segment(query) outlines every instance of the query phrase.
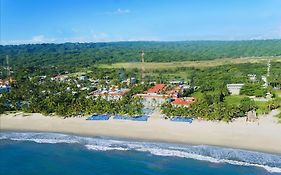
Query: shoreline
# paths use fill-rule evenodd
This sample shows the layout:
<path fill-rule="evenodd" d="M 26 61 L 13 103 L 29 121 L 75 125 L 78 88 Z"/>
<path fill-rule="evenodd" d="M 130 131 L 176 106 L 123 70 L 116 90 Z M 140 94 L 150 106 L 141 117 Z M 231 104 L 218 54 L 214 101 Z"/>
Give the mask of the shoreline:
<path fill-rule="evenodd" d="M 6 115 L 0 115 L 0 127 L 1 131 L 30 132 L 51 132 L 68 134 L 80 136 L 93 137 L 104 137 L 124 139 L 139 141 L 148 141 L 195 145 L 206 145 L 230 148 L 233 148 L 270 153 L 281 155 L 281 141 L 280 137 L 281 129 L 281 124 L 277 124 L 277 118 L 272 117 L 272 114 L 261 117 L 259 122 L 251 123 L 245 122 L 245 118 L 241 118 L 231 123 L 227 123 L 219 122 L 194 120 L 192 124 L 168 121 L 158 118 L 151 118 L 146 122 L 115 120 L 111 119 L 106 121 L 89 121 L 85 120 L 85 117 L 79 118 L 68 118 L 64 119 L 54 116 L 45 116 L 35 113 L 28 116 L 10 114 Z"/>

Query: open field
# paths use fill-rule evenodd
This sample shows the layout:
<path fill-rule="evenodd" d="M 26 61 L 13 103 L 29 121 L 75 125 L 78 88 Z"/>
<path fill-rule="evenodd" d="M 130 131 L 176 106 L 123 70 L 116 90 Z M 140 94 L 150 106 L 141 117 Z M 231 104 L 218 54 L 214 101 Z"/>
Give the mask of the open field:
<path fill-rule="evenodd" d="M 197 61 L 190 61 L 170 62 L 146 62 L 145 61 L 144 66 L 146 70 L 161 69 L 171 69 L 179 67 L 188 67 L 201 68 L 214 67 L 222 65 L 233 64 L 254 63 L 266 63 L 268 59 L 268 57 L 246 57 L 244 58 L 238 58 L 234 59 L 230 58 L 220 59 L 211 60 Z M 98 67 L 105 68 L 119 68 L 132 69 L 134 68 L 141 69 L 142 63 L 140 62 L 127 62 L 125 63 L 104 64 L 102 64 Z M 272 62 L 281 62 L 281 57 L 271 57 Z"/>

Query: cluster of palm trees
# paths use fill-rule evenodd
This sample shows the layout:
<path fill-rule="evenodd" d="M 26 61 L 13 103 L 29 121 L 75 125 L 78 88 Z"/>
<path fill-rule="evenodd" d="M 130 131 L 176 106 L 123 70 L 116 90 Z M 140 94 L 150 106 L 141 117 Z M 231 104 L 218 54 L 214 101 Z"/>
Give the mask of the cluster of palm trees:
<path fill-rule="evenodd" d="M 103 113 L 112 114 L 127 114 L 132 115 L 141 114 L 143 106 L 139 98 L 133 98 L 132 94 L 127 94 L 119 100 L 115 100 L 109 101 L 105 99 L 100 97 L 96 98 L 89 96 L 87 92 L 81 91 L 78 89 L 74 83 L 66 82 L 60 82 L 46 81 L 42 83 L 35 80 L 26 80 L 12 85 L 12 92 L 3 94 L 0 100 L 0 112 L 16 110 L 21 110 L 25 112 L 38 113 L 42 113 L 47 115 L 54 114 L 66 117 L 78 115 L 98 113 L 105 114 Z"/>
<path fill-rule="evenodd" d="M 208 120 L 218 120 L 231 121 L 233 118 L 246 116 L 245 115 L 246 112 L 256 108 L 255 104 L 252 100 L 248 98 L 242 99 L 240 105 L 229 104 L 224 101 L 224 99 L 229 93 L 226 88 L 226 86 L 221 86 L 213 89 L 216 90 L 208 91 L 201 91 L 199 96 L 197 97 L 196 102 L 192 104 L 188 107 L 177 107 L 173 106 L 169 103 L 166 103 L 161 106 L 162 112 L 168 116 L 190 116 L 198 118 L 202 118 Z"/>

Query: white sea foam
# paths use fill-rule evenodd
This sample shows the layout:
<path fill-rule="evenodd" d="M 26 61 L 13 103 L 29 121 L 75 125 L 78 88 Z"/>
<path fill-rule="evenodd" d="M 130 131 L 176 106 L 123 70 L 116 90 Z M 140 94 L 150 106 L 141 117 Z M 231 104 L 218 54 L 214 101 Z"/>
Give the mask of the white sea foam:
<path fill-rule="evenodd" d="M 281 168 L 279 167 L 269 167 L 271 166 L 257 164 L 244 162 L 240 161 L 224 159 L 217 159 L 212 157 L 199 155 L 200 154 L 194 154 L 177 150 L 170 150 L 159 148 L 140 148 L 142 149 L 137 149 L 137 151 L 141 151 L 148 152 L 154 155 L 161 156 L 169 156 L 185 158 L 189 158 L 202 161 L 206 161 L 214 163 L 226 163 L 234 165 L 245 166 L 251 166 L 260 167 L 265 169 L 270 172 L 275 173 L 281 173 Z"/>
<path fill-rule="evenodd" d="M 56 139 L 37 139 L 33 138 L 35 139 L 20 138 L 12 138 L 9 140 L 22 141 L 32 141 L 38 143 L 48 143 L 52 144 L 61 143 L 79 143 L 78 141 L 72 140 Z"/>
<path fill-rule="evenodd" d="M 121 151 L 125 151 L 129 150 L 128 148 L 118 147 L 113 147 L 101 145 L 85 145 L 87 149 L 88 148 L 90 150 L 103 151 L 116 150 Z"/>
<path fill-rule="evenodd" d="M 77 143 L 85 146 L 87 149 L 95 151 L 126 151 L 130 150 L 135 151 L 146 152 L 153 155 L 162 156 L 178 157 L 198 160 L 202 161 L 206 161 L 214 163 L 226 163 L 234 165 L 245 166 L 253 166 L 263 168 L 269 172 L 276 173 L 281 173 L 281 156 L 264 153 L 243 150 L 237 149 L 223 148 L 204 145 L 193 146 L 189 145 L 163 144 L 165 143 L 140 142 L 120 140 L 97 138 L 75 136 L 63 134 L 52 133 L 18 132 L 2 132 L 0 135 L 0 140 L 6 139 L 18 141 L 31 141 L 42 144 L 47 143 L 55 144 L 58 143 L 69 143 L 67 144 Z"/>
<path fill-rule="evenodd" d="M 0 140 L 7 139 L 7 137 L 5 136 L 0 136 Z"/>

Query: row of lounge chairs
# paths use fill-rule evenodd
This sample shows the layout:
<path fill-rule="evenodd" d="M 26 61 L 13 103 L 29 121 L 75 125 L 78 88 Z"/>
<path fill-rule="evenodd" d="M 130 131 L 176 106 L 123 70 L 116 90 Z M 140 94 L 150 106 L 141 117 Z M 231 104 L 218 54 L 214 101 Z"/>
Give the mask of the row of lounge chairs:
<path fill-rule="evenodd" d="M 193 119 L 194 118 L 189 117 L 175 116 L 176 117 L 172 117 L 170 120 L 170 121 L 177 122 L 183 122 L 192 123 Z"/>
<path fill-rule="evenodd" d="M 87 120 L 108 120 L 110 117 L 110 115 L 103 114 L 101 115 L 97 115 L 95 114 L 91 116 L 86 119 Z"/>
<path fill-rule="evenodd" d="M 119 115 L 115 115 L 114 114 L 113 119 L 120 120 L 125 120 L 140 121 L 147 121 L 149 117 L 148 115 L 133 116 Z M 87 120 L 110 120 L 108 119 L 112 116 L 110 115 L 105 114 L 99 115 L 95 114 L 91 116 L 86 119 Z"/>
<path fill-rule="evenodd" d="M 140 121 L 147 121 L 149 117 L 148 115 L 133 116 L 128 116 L 120 115 L 116 115 L 112 118 L 114 119 L 121 120 L 125 120 Z"/>
<path fill-rule="evenodd" d="M 147 121 L 149 117 L 148 115 L 131 116 L 123 115 L 115 115 L 114 114 L 113 119 L 118 120 L 123 120 L 140 121 Z M 110 120 L 108 119 L 112 116 L 111 115 L 103 114 L 95 114 L 85 119 L 88 120 Z M 175 116 L 175 117 L 170 118 L 170 121 L 177 122 L 183 122 L 192 123 L 193 119 L 194 118 L 188 117 Z"/>

